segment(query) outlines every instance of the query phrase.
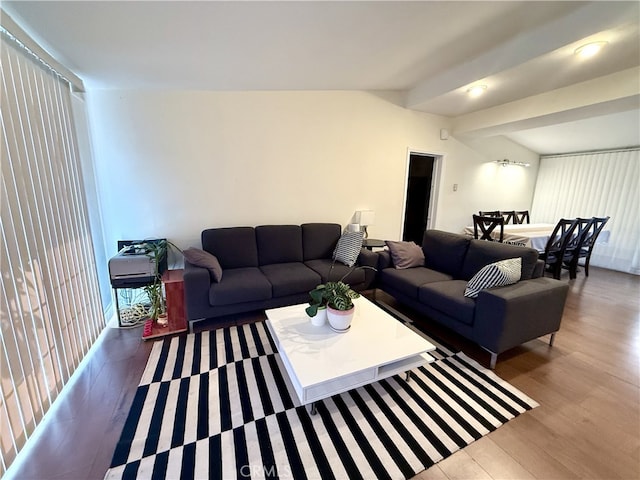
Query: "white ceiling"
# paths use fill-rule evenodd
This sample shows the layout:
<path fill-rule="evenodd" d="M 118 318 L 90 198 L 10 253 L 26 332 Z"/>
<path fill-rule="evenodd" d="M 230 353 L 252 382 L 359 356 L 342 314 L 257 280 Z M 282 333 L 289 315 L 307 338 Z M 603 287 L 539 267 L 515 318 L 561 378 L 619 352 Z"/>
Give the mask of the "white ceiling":
<path fill-rule="evenodd" d="M 2 8 L 63 64 L 83 79 L 87 88 L 237 90 L 399 90 L 406 93 L 406 107 L 453 118 L 452 135 L 475 136 L 503 134 L 539 153 L 558 153 L 640 145 L 640 2 L 434 2 L 365 1 L 349 2 L 302 1 L 270 2 L 162 1 L 3 1 Z M 582 62 L 572 53 L 578 45 L 594 39 L 609 41 L 601 55 Z M 465 90 L 476 82 L 488 85 L 486 95 L 470 100 Z"/>

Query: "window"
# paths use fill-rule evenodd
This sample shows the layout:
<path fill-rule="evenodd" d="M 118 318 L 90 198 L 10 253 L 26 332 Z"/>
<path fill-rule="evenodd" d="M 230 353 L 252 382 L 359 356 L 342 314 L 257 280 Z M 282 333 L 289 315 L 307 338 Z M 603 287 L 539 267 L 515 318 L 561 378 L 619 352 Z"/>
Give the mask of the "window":
<path fill-rule="evenodd" d="M 604 229 L 611 231 L 607 244 L 596 244 L 590 264 L 638 275 L 640 271 L 640 245 L 637 238 L 640 227 L 640 148 L 631 148 L 623 150 L 593 152 L 541 157 L 540 165 L 532 207 L 536 222 L 556 223 L 560 218 L 591 217 L 611 217 Z"/>
<path fill-rule="evenodd" d="M 3 29 L 0 52 L 2 69 L 0 92 L 2 133 L 0 201 L 1 218 L 0 243 L 1 288 L 0 297 L 0 448 L 0 477 L 4 473 L 104 327 L 103 317 L 72 114 L 70 84 Z"/>

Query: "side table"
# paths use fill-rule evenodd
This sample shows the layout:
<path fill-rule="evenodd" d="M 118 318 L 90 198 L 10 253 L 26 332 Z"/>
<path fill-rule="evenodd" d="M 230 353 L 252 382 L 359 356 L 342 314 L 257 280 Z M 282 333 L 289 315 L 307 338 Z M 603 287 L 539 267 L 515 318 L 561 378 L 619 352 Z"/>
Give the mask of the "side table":
<path fill-rule="evenodd" d="M 385 246 L 386 245 L 384 240 L 376 239 L 371 239 L 367 238 L 363 240 L 363 242 L 362 246 L 372 251 L 374 247 L 380 248 Z"/>
<path fill-rule="evenodd" d="M 150 319 L 145 323 L 142 336 L 143 340 L 161 337 L 172 334 L 184 332 L 188 330 L 187 326 L 184 294 L 183 269 L 178 269 L 174 270 L 167 270 L 163 273 L 162 280 L 166 295 L 166 304 L 168 319 L 168 324 L 162 327 Z"/>

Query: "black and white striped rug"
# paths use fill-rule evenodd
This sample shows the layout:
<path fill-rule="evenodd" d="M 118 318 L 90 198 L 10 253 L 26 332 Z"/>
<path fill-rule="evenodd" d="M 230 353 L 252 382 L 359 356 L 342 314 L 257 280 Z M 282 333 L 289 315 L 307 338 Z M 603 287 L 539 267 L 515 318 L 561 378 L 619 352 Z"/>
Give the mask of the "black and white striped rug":
<path fill-rule="evenodd" d="M 267 478 L 334 479 L 409 478 L 497 428 L 514 417 L 537 406 L 536 402 L 463 354 L 455 353 L 440 345 L 433 355 L 437 361 L 412 371 L 409 383 L 397 376 L 318 402 L 316 415 L 310 415 L 306 407 L 300 405 L 264 323 L 251 324 L 171 338 L 154 345 L 106 478 L 231 479 Z"/>

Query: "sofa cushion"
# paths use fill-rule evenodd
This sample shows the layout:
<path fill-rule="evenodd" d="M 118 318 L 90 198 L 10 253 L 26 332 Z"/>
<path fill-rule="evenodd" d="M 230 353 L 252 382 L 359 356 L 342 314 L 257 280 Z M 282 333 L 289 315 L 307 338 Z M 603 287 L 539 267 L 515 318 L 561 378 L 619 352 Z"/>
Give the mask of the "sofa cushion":
<path fill-rule="evenodd" d="M 474 320 L 475 304 L 475 300 L 464 296 L 464 292 L 468 282 L 461 280 L 451 280 L 453 281 L 436 282 L 423 285 L 419 287 L 418 300 L 422 303 L 468 325 L 472 325 Z"/>
<path fill-rule="evenodd" d="M 215 255 L 224 270 L 228 269 L 258 266 L 258 254 L 256 242 L 255 232 L 253 227 L 230 227 L 228 228 L 216 228 L 203 230 L 201 235 L 203 250 Z"/>
<path fill-rule="evenodd" d="M 215 256 L 203 250 L 195 248 L 188 248 L 182 251 L 184 257 L 187 261 L 195 266 L 205 268 L 209 271 L 211 278 L 214 282 L 220 282 L 222 278 L 222 269 L 218 260 Z"/>
<path fill-rule="evenodd" d="M 328 259 L 332 259 L 332 254 L 341 235 L 341 225 L 333 223 L 309 223 L 301 225 L 302 232 L 303 254 L 303 260 Z"/>
<path fill-rule="evenodd" d="M 350 267 L 356 263 L 359 254 L 362 247 L 364 232 L 344 232 L 338 241 L 338 242 L 333 253 L 333 259 L 342 263 Z"/>
<path fill-rule="evenodd" d="M 521 266 L 522 262 L 520 257 L 500 261 L 485 266 L 475 275 L 469 281 L 465 290 L 464 295 L 470 298 L 476 298 L 481 290 L 501 286 L 510 285 L 519 282 L 521 275 Z"/>
<path fill-rule="evenodd" d="M 424 235 L 422 247 L 425 255 L 425 266 L 431 269 L 446 273 L 457 279 L 463 278 L 461 273 L 464 260 L 471 238 L 462 235 L 436 230 L 427 230 Z"/>
<path fill-rule="evenodd" d="M 249 267 L 247 268 L 227 269 L 221 282 L 212 284 L 209 291 L 209 301 L 212 306 L 230 305 L 248 302 L 266 300 L 272 298 L 272 289 L 271 285 L 264 274 L 256 267 Z"/>
<path fill-rule="evenodd" d="M 280 263 L 297 262 L 302 262 L 303 257 L 302 246 L 302 234 L 301 227 L 297 225 L 264 225 L 255 227 L 256 237 L 256 241 L 258 248 L 259 265 L 267 265 Z"/>
<path fill-rule="evenodd" d="M 413 267 L 424 266 L 425 257 L 422 248 L 414 242 L 400 241 L 385 241 L 386 244 L 389 249 L 392 259 L 394 267 L 398 269 L 412 268 Z"/>
<path fill-rule="evenodd" d="M 418 288 L 423 285 L 434 282 L 442 282 L 453 279 L 450 275 L 426 268 L 422 267 L 416 267 L 418 268 L 404 269 L 387 268 L 379 272 L 379 280 L 380 284 L 383 288 L 387 285 L 409 297 L 414 299 L 418 299 Z"/>
<path fill-rule="evenodd" d="M 492 263 L 512 258 L 520 257 L 522 262 L 521 279 L 526 280 L 531 279 L 538 259 L 538 253 L 535 249 L 496 242 L 492 242 L 473 239 L 470 243 L 469 249 L 466 256 L 462 272 L 462 278 L 469 280 L 485 266 Z"/>
<path fill-rule="evenodd" d="M 328 259 L 318 259 L 306 261 L 303 263 L 316 272 L 321 276 L 322 282 L 331 281 L 337 281 L 344 277 L 344 282 L 351 285 L 356 285 L 365 282 L 365 270 L 363 269 L 352 268 L 338 262 Z"/>
<path fill-rule="evenodd" d="M 321 276 L 300 262 L 293 263 L 281 263 L 261 266 L 260 269 L 272 285 L 273 298 L 280 297 L 300 293 L 307 292 L 311 290 L 321 283 Z"/>

